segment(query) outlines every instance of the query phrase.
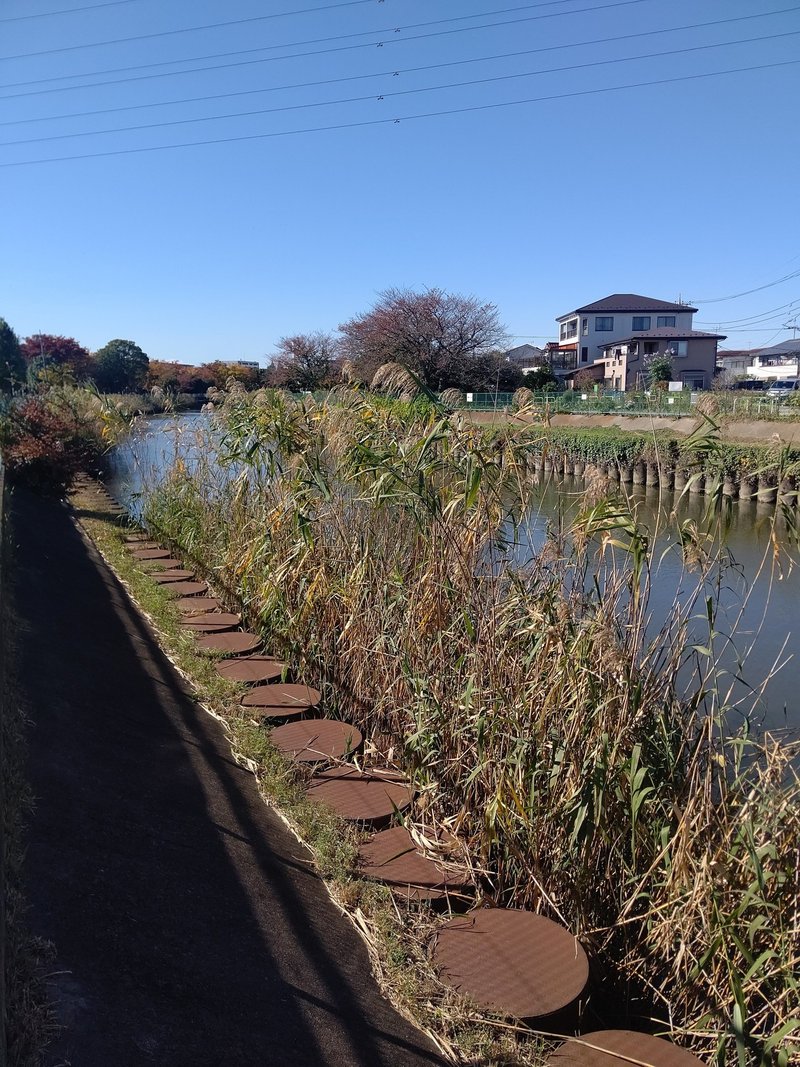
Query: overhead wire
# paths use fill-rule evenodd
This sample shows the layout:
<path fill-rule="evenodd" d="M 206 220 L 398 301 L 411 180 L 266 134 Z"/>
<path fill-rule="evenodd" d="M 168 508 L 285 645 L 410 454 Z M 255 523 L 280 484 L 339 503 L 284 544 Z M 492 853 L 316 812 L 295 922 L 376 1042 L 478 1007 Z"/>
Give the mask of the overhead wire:
<path fill-rule="evenodd" d="M 61 15 L 77 13 L 112 7 L 121 6 L 125 4 L 140 2 L 140 0 L 106 0 L 106 2 L 78 7 L 53 11 L 27 14 L 25 15 L 11 16 L 0 18 L 0 24 L 22 21 Z"/>
<path fill-rule="evenodd" d="M 579 98 L 633 89 L 685 82 L 769 69 L 776 69 L 800 64 L 800 58 L 711 72 L 706 72 L 638 82 L 617 86 L 603 87 L 522 99 L 447 109 L 411 115 L 365 120 L 314 127 L 207 139 L 163 145 L 106 150 L 99 152 L 74 154 L 69 156 L 48 157 L 35 160 L 9 161 L 0 163 L 0 169 L 39 165 L 46 163 L 63 162 L 165 151 L 183 148 L 247 142 L 326 132 L 346 130 L 432 119 L 573 98 Z"/>
<path fill-rule="evenodd" d="M 202 59 L 280 50 L 285 48 L 352 39 L 357 37 L 388 33 L 393 35 L 382 41 L 373 41 L 275 57 L 269 57 L 177 71 L 71 86 L 61 86 L 51 89 L 42 89 L 25 93 L 8 94 L 0 99 L 15 99 L 26 96 L 126 83 L 164 77 L 171 77 L 276 61 L 369 48 L 382 48 L 388 45 L 429 39 L 479 30 L 515 25 L 570 15 L 599 11 L 657 1 L 655 0 L 616 0 L 606 4 L 509 20 L 401 37 L 396 34 L 410 28 L 447 24 L 470 17 L 482 17 L 477 15 L 439 20 L 386 30 L 367 31 L 247 49 L 184 60 L 174 60 L 74 75 L 64 75 L 50 78 L 0 84 L 0 89 L 15 88 L 52 81 L 71 80 L 75 78 L 92 77 L 107 73 L 121 73 L 127 70 L 138 70 L 184 62 L 196 62 Z"/>
<path fill-rule="evenodd" d="M 383 101 L 392 98 L 509 81 L 558 73 L 672 56 L 743 44 L 755 43 L 800 35 L 800 30 L 727 42 L 689 46 L 681 48 L 614 59 L 606 59 L 557 67 L 545 68 L 530 72 L 500 75 L 382 93 L 310 102 L 217 115 L 178 119 L 100 130 L 65 133 L 0 142 L 0 148 L 84 137 L 93 137 L 146 130 L 304 110 L 354 103 Z"/>
<path fill-rule="evenodd" d="M 0 57 L 2 61 L 25 59 L 120 44 L 126 44 L 196 32 L 245 25 L 295 15 L 312 13 L 333 9 L 374 4 L 375 0 L 340 0 L 340 2 L 316 7 L 259 15 L 238 19 L 136 35 L 96 42 L 68 45 L 32 52 Z M 478 14 L 452 17 L 441 22 L 450 22 L 491 15 L 544 7 L 561 6 L 578 0 L 541 0 L 537 3 L 522 5 L 498 11 L 483 12 Z M 395 26 L 385 30 L 365 31 L 370 33 L 399 32 Z M 342 36 L 357 36 L 356 33 Z"/>
<path fill-rule="evenodd" d="M 353 75 L 222 93 L 216 93 L 178 99 L 75 112 L 58 115 L 6 120 L 0 121 L 0 127 L 5 126 L 44 122 L 180 105 L 304 88 L 381 78 L 494 61 L 601 44 L 613 43 L 669 33 L 687 31 L 762 18 L 768 15 L 800 11 L 800 5 L 775 12 L 763 13 L 644 31 L 602 38 L 544 46 L 510 52 L 412 67 L 391 69 L 375 73 Z"/>
<path fill-rule="evenodd" d="M 721 297 L 702 299 L 696 299 L 692 302 L 705 304 L 728 301 L 752 294 L 773 287 L 800 276 L 800 269 L 782 277 L 758 287 L 737 293 Z"/>

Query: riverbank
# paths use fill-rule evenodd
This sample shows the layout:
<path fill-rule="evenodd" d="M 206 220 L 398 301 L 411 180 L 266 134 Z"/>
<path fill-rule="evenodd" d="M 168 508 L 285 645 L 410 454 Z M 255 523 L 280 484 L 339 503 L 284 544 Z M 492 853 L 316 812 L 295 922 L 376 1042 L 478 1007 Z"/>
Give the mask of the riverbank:
<path fill-rule="evenodd" d="M 198 440 L 191 459 L 145 490 L 146 522 L 238 599 L 246 621 L 274 646 L 291 650 L 309 677 L 322 680 L 339 713 L 368 736 L 383 737 L 424 798 L 425 817 L 434 825 L 459 831 L 484 873 L 481 886 L 494 902 L 551 913 L 589 944 L 608 993 L 657 1020 L 671 1019 L 673 1036 L 708 1054 L 742 1054 L 780 1029 L 774 1010 L 792 1012 L 790 932 L 759 923 L 758 952 L 748 964 L 739 954 L 749 935 L 726 924 L 708 927 L 707 913 L 732 916 L 753 879 L 752 856 L 737 835 L 744 819 L 758 843 L 767 824 L 785 843 L 768 862 L 779 866 L 800 830 L 778 782 L 791 753 L 780 745 L 764 747 L 741 726 L 719 729 L 729 712 L 718 676 L 713 595 L 706 652 L 693 657 L 685 618 L 705 610 L 715 568 L 702 527 L 683 529 L 684 563 L 696 584 L 667 614 L 660 633 L 647 632 L 649 575 L 655 550 L 622 500 L 606 498 L 598 485 L 570 527 L 551 531 L 537 556 L 518 572 L 486 570 L 503 530 L 516 529 L 527 511 L 542 439 L 540 430 L 477 435 L 429 412 L 355 396 L 328 405 L 298 404 L 282 397 L 234 398 L 225 414 L 225 435 Z M 742 995 L 747 1011 L 747 1040 L 735 1036 L 731 975 L 747 973 L 758 959 Z M 788 869 L 768 875 L 793 909 L 798 880 Z M 696 682 L 678 691 L 679 667 L 694 658 Z M 749 915 L 773 913 L 774 895 L 766 890 Z M 761 994 L 767 983 L 773 991 L 768 1006 Z"/>
<path fill-rule="evenodd" d="M 572 428 L 616 429 L 639 434 L 644 433 L 661 432 L 685 439 L 708 424 L 701 417 L 631 416 L 608 414 L 585 415 L 557 414 L 549 417 L 549 424 L 555 427 Z M 719 436 L 723 441 L 746 444 L 763 444 L 773 440 L 778 444 L 800 448 L 800 421 L 778 420 L 765 421 L 723 420 L 719 424 Z M 471 424 L 485 426 L 542 425 L 541 420 L 523 413 L 482 411 L 458 411 Z"/>

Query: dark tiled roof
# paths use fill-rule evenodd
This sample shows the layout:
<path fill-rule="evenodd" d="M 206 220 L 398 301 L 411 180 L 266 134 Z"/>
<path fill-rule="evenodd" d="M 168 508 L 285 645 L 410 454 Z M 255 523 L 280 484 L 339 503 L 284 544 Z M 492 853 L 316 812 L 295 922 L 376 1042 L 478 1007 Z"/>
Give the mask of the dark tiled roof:
<path fill-rule="evenodd" d="M 607 297 L 588 305 L 579 307 L 569 314 L 579 314 L 587 312 L 654 312 L 658 311 L 671 312 L 696 312 L 698 309 L 686 304 L 681 304 L 659 300 L 635 294 L 613 294 Z"/>
<path fill-rule="evenodd" d="M 656 340 L 707 339 L 724 340 L 726 336 L 702 331 L 684 330 L 677 328 L 663 328 L 655 330 L 638 332 L 630 337 L 615 341 L 599 346 L 604 349 L 639 340 Z"/>

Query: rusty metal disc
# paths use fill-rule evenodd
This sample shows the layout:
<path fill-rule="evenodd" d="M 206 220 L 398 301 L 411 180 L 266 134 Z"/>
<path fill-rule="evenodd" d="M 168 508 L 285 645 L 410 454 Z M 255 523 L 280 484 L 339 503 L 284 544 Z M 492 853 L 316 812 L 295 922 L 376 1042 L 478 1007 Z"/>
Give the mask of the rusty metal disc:
<path fill-rule="evenodd" d="M 410 782 L 397 772 L 386 769 L 369 768 L 362 770 L 345 766 L 339 766 L 316 773 L 307 787 L 307 795 L 311 800 L 326 804 L 347 820 L 366 823 L 379 824 L 387 822 L 395 813 L 408 807 L 413 799 L 413 788 Z"/>
<path fill-rule="evenodd" d="M 216 669 L 222 676 L 231 681 L 249 683 L 262 682 L 280 678 L 287 666 L 285 663 L 267 655 L 255 655 L 216 664 Z"/>
<path fill-rule="evenodd" d="M 316 707 L 321 699 L 321 692 L 306 685 L 287 683 L 276 683 L 256 686 L 243 696 L 242 704 L 253 710 L 252 714 L 259 718 L 271 719 L 294 718 L 301 716 L 312 707 Z"/>
<path fill-rule="evenodd" d="M 156 582 L 160 584 L 169 584 L 180 581 L 194 580 L 196 576 L 194 571 L 186 569 L 174 569 L 151 574 L 151 578 Z"/>
<path fill-rule="evenodd" d="M 150 541 L 149 535 L 145 533 L 138 533 L 134 534 L 130 534 L 124 537 L 124 543 L 132 545 Z"/>
<path fill-rule="evenodd" d="M 578 1041 L 566 1041 L 546 1061 L 547 1067 L 630 1067 L 629 1061 L 646 1063 L 652 1067 L 702 1067 L 702 1061 L 687 1051 L 670 1042 L 650 1035 L 624 1030 L 606 1030 L 581 1035 Z"/>
<path fill-rule="evenodd" d="M 212 612 L 203 614 L 191 615 L 181 620 L 181 626 L 190 631 L 204 633 L 222 632 L 232 630 L 240 624 L 241 618 L 237 613 Z"/>
<path fill-rule="evenodd" d="M 178 611 L 186 615 L 213 612 L 222 608 L 220 601 L 215 597 L 187 597 L 174 600 L 174 605 Z"/>
<path fill-rule="evenodd" d="M 272 742 L 283 753 L 298 762 L 315 763 L 345 759 L 359 749 L 363 741 L 363 736 L 357 728 L 347 723 L 330 719 L 306 719 L 276 727 L 270 735 Z"/>
<path fill-rule="evenodd" d="M 581 994 L 588 979 L 588 961 L 582 946 L 569 931 L 543 916 L 528 911 L 497 908 L 477 910 L 450 920 L 437 932 L 433 959 L 441 981 L 468 996 L 480 1007 L 525 1019 L 541 1018 L 565 1008 Z"/>
<path fill-rule="evenodd" d="M 171 597 L 188 597 L 205 593 L 209 590 L 207 583 L 202 581 L 177 581 L 163 586 L 166 594 Z"/>
<path fill-rule="evenodd" d="M 169 558 L 171 554 L 169 550 L 158 546 L 153 546 L 148 542 L 146 547 L 135 549 L 131 553 L 134 559 L 139 560 L 149 560 L 163 558 Z"/>
<path fill-rule="evenodd" d="M 231 633 L 218 633 L 198 638 L 197 645 L 202 651 L 219 652 L 229 655 L 242 655 L 254 651 L 263 643 L 259 635 L 243 631 L 238 631 Z"/>
<path fill-rule="evenodd" d="M 172 570 L 182 568 L 183 562 L 171 557 L 160 558 L 138 561 L 140 568 L 148 572 Z"/>
<path fill-rule="evenodd" d="M 429 854 L 420 850 L 406 827 L 401 825 L 381 831 L 359 847 L 358 873 L 361 877 L 386 884 L 417 900 L 436 899 L 451 893 L 463 893 L 470 884 L 468 878 L 450 872 Z"/>

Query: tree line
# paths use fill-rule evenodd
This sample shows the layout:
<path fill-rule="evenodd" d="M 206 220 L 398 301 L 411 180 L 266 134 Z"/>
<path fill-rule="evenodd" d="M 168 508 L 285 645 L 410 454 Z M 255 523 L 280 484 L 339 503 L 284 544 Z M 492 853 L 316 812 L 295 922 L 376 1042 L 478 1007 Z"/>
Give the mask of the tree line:
<path fill-rule="evenodd" d="M 509 340 L 495 305 L 438 288 L 391 288 L 381 291 L 370 309 L 340 324 L 336 332 L 314 331 L 281 337 L 266 369 L 219 360 L 196 366 L 161 360 L 152 360 L 131 340 L 114 339 L 93 354 L 70 337 L 37 333 L 20 341 L 6 322 L 0 318 L 0 387 L 8 389 L 14 382 L 55 384 L 92 380 L 102 392 L 140 392 L 155 388 L 174 394 L 205 394 L 210 387 L 225 388 L 232 378 L 249 390 L 264 385 L 298 391 L 313 391 L 332 387 L 341 381 L 369 385 L 380 367 L 399 363 L 434 392 L 454 387 L 464 391 L 513 391 L 526 381 L 520 370 L 506 356 Z M 537 373 L 536 388 L 555 378 L 546 369 Z"/>

